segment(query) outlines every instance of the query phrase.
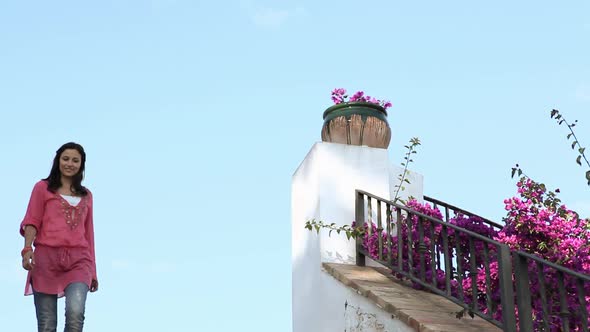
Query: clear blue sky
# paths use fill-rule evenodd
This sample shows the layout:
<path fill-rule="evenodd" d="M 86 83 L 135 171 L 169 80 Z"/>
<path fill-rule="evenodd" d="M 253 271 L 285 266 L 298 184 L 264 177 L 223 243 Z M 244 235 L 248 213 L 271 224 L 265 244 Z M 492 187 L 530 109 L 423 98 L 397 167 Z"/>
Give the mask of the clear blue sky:
<path fill-rule="evenodd" d="M 107 0 L 101 1 L 0 1 L 0 171 L 4 188 L 0 193 L 0 320 L 6 331 L 35 331 L 33 298 L 22 296 L 26 272 L 20 268 L 21 239 L 17 232 L 34 182 L 47 176 L 55 150 L 68 140 L 83 143 L 88 155 L 85 184 L 94 192 L 100 291 L 88 297 L 87 331 L 291 331 L 290 198 L 291 176 L 312 145 L 319 140 L 323 110 L 331 105 L 330 92 L 335 87 L 359 90 L 394 102 L 389 117 L 393 135 L 389 153 L 394 164 L 402 161 L 404 144 L 415 135 L 423 141 L 411 169 L 424 174 L 425 193 L 499 221 L 504 214 L 502 201 L 516 192 L 509 170 L 518 161 L 530 176 L 562 190 L 563 201 L 590 216 L 590 191 L 566 139 L 567 130 L 549 118 L 549 110 L 559 108 L 569 120 L 579 119 L 578 136 L 590 148 L 590 5 L 585 1 L 416 2 L 398 1 L 268 1 Z"/>

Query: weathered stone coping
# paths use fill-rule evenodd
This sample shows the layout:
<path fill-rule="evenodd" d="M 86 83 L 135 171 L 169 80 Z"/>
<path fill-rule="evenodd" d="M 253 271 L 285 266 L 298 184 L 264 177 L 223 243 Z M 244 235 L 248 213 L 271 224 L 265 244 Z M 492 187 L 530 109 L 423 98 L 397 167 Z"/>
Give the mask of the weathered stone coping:
<path fill-rule="evenodd" d="M 490 323 L 478 317 L 472 318 L 467 315 L 460 319 L 456 317 L 457 312 L 462 311 L 461 307 L 442 297 L 428 292 L 416 290 L 395 280 L 386 268 L 364 267 L 359 267 L 355 265 L 330 263 L 323 263 L 323 269 L 345 285 L 350 287 L 374 302 L 385 311 L 391 313 L 393 318 L 398 319 L 419 332 L 501 332 L 502 330 Z"/>

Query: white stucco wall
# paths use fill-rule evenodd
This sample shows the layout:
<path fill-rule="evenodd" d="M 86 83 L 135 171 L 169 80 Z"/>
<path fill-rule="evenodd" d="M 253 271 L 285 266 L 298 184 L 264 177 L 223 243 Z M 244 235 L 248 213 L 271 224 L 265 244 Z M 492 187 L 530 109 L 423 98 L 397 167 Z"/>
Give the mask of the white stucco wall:
<path fill-rule="evenodd" d="M 363 303 L 366 299 L 345 287 L 321 269 L 321 262 L 331 262 L 355 264 L 355 240 L 347 240 L 345 235 L 333 233 L 330 237 L 326 231 L 321 231 L 319 235 L 304 228 L 306 221 L 310 219 L 322 220 L 326 223 L 335 223 L 339 225 L 349 224 L 355 219 L 355 189 L 360 189 L 390 200 L 394 193 L 398 175 L 404 170 L 389 161 L 387 150 L 381 149 L 332 143 L 321 142 L 314 145 L 296 171 L 292 180 L 292 280 L 293 332 L 311 332 L 344 331 L 346 319 L 344 312 L 344 303 Z M 411 173 L 410 182 L 400 196 L 404 198 L 411 195 L 419 199 L 423 197 L 422 187 L 423 179 L 420 174 Z M 386 312 L 367 312 L 368 316 L 374 313 L 378 317 Z M 406 331 L 396 329 L 382 331 Z M 392 319 L 388 320 L 382 324 L 389 324 Z"/>

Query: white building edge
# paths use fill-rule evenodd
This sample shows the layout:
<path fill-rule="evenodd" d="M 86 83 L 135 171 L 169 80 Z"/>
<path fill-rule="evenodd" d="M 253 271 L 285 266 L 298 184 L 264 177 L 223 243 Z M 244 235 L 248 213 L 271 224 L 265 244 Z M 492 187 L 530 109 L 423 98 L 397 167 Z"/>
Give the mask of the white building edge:
<path fill-rule="evenodd" d="M 323 262 L 355 264 L 355 241 L 347 239 L 344 234 L 337 235 L 334 231 L 330 237 L 325 229 L 319 233 L 305 229 L 305 222 L 311 219 L 321 220 L 325 223 L 350 224 L 355 219 L 355 190 L 359 189 L 384 198 L 392 199 L 399 183 L 398 177 L 404 170 L 390 162 L 387 149 L 383 149 L 324 142 L 317 142 L 311 149 L 294 174 L 292 180 L 291 206 L 292 238 L 292 306 L 293 332 L 364 331 L 410 332 L 414 330 L 398 320 L 393 319 L 390 314 L 378 307 L 369 300 L 338 281 L 322 269 Z M 421 201 L 423 197 L 423 178 L 420 174 L 409 172 L 409 182 L 399 196 L 404 199 L 411 195 Z"/>

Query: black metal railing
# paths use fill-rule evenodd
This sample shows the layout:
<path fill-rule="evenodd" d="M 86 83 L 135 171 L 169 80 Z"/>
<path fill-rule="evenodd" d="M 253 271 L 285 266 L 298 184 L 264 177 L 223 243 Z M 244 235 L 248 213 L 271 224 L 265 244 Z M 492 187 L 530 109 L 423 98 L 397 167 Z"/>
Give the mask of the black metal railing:
<path fill-rule="evenodd" d="M 558 329 L 565 332 L 574 331 L 588 331 L 588 316 L 586 296 L 590 294 L 590 276 L 576 272 L 572 270 L 520 251 L 512 252 L 515 269 L 516 295 L 518 306 L 520 331 L 526 332 L 531 331 L 554 331 Z M 542 317 L 535 317 L 533 310 L 538 313 Z M 551 282 L 556 279 L 557 283 Z"/>
<path fill-rule="evenodd" d="M 511 251 L 507 245 L 450 223 L 450 213 L 472 216 L 476 215 L 429 197 L 424 198 L 436 207 L 441 207 L 445 210 L 444 220 L 435 218 L 363 191 L 356 190 L 355 221 L 357 225 L 365 225 L 367 230 L 365 237 L 357 237 L 357 265 L 363 266 L 367 256 L 379 263 L 390 268 L 396 275 L 409 279 L 415 287 L 425 289 L 442 296 L 508 332 L 516 332 L 518 323 L 521 332 L 550 331 L 552 319 L 558 316 L 563 331 L 570 331 L 570 317 L 582 322 L 578 331 L 588 331 L 588 317 L 585 294 L 590 294 L 590 277 L 522 252 Z M 547 298 L 546 289 L 557 287 L 559 299 Z M 549 285 L 543 277 L 556 275 L 558 285 Z M 543 317 L 533 317 L 533 307 L 537 313 L 540 305 L 543 310 Z M 502 228 L 499 224 L 486 220 L 487 225 L 497 230 Z M 539 289 L 541 294 L 531 294 L 530 288 Z M 538 277 L 532 281 L 529 276 L 534 272 Z M 497 272 L 492 274 L 492 265 Z M 571 300 L 574 295 L 578 301 Z"/>
<path fill-rule="evenodd" d="M 486 236 L 490 238 L 503 228 L 503 225 L 482 217 L 466 210 L 428 196 L 424 196 L 424 201 L 432 204 L 433 208 L 438 210 L 441 212 L 442 220 L 449 222 L 454 218 L 469 218 L 472 225 L 477 221 L 487 226 L 492 231 L 487 234 L 477 234 Z M 435 245 L 435 249 L 432 254 L 435 256 L 437 267 L 442 270 L 444 259 L 439 243 L 439 245 Z M 456 260 L 451 260 L 451 264 L 457 263 Z"/>
<path fill-rule="evenodd" d="M 482 217 L 463 209 L 457 207 L 439 200 L 432 198 L 428 196 L 424 196 L 424 200 L 432 204 L 435 209 L 439 208 L 443 208 L 443 220 L 448 222 L 453 216 L 460 214 L 471 217 L 474 216 L 480 218 L 483 222 L 491 227 L 495 230 L 499 230 L 503 228 L 503 225 Z"/>

